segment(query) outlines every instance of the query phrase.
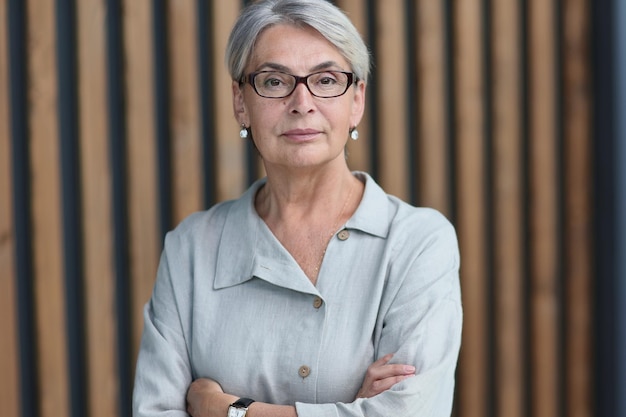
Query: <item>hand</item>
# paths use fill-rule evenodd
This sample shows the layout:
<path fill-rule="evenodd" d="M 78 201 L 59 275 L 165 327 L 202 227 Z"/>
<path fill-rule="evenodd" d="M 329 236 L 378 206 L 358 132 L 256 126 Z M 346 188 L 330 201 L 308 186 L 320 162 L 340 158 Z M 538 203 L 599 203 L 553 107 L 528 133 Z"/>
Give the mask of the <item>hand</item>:
<path fill-rule="evenodd" d="M 222 387 L 215 381 L 205 378 L 201 378 L 192 382 L 188 390 L 186 398 L 187 402 L 187 413 L 194 417 L 209 417 L 226 415 L 226 410 L 229 404 L 237 400 L 237 397 L 231 396 L 224 393 Z"/>
<path fill-rule="evenodd" d="M 415 375 L 415 367 L 409 365 L 399 364 L 388 364 L 394 354 L 387 354 L 368 367 L 363 383 L 355 398 L 369 398 L 387 390 L 397 383 Z"/>

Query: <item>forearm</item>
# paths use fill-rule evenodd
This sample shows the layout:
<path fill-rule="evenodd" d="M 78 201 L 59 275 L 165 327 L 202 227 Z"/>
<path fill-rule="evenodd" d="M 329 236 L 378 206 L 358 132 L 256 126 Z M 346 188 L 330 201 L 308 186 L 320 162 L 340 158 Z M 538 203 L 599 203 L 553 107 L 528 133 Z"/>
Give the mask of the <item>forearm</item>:
<path fill-rule="evenodd" d="M 219 384 L 214 381 L 202 378 L 195 381 L 191 384 L 187 394 L 188 413 L 195 417 L 222 417 L 227 416 L 229 405 L 238 400 L 239 397 L 223 392 Z M 298 417 L 294 406 L 276 405 L 260 402 L 254 402 L 248 407 L 247 417 Z"/>
<path fill-rule="evenodd" d="M 260 402 L 254 402 L 248 407 L 248 411 L 245 417 L 297 417 L 296 409 L 292 406 L 280 405 L 276 405 Z M 238 397 L 223 393 L 214 395 L 210 404 L 203 410 L 193 412 L 190 409 L 190 414 L 194 417 L 222 417 L 227 416 L 229 405 L 238 400 Z"/>
<path fill-rule="evenodd" d="M 226 416 L 230 404 L 236 401 L 238 397 L 223 392 L 222 387 L 216 381 L 205 378 L 199 378 L 190 385 L 187 394 L 188 413 L 195 417 L 219 417 Z M 408 365 L 388 363 L 394 355 L 389 353 L 369 366 L 361 388 L 357 394 L 357 398 L 367 398 L 375 396 L 389 389 L 396 384 L 415 375 L 415 367 Z M 297 417 L 298 413 L 295 406 L 277 405 L 260 402 L 253 402 L 248 409 L 247 417 Z"/>
<path fill-rule="evenodd" d="M 254 402 L 248 407 L 248 411 L 245 417 L 297 417 L 296 409 L 292 406 L 282 405 L 277 405 L 260 402 Z M 207 417 L 222 417 L 227 416 L 229 405 L 238 400 L 238 397 L 223 393 L 224 394 L 219 394 L 214 403 L 216 407 L 215 412 L 208 415 Z M 195 417 L 195 414 L 191 414 Z"/>
<path fill-rule="evenodd" d="M 246 417 L 297 417 L 296 409 L 292 406 L 280 405 L 276 405 L 265 403 L 260 402 L 256 402 L 251 404 Z"/>

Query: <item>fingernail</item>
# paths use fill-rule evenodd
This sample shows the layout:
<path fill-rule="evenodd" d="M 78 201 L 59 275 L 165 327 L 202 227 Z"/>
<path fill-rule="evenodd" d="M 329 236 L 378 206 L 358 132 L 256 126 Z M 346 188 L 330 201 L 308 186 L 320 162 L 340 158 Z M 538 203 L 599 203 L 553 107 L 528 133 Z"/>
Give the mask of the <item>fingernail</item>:
<path fill-rule="evenodd" d="M 406 367 L 405 365 L 405 370 L 407 373 L 411 373 L 415 372 L 416 368 L 413 366 L 407 365 Z"/>

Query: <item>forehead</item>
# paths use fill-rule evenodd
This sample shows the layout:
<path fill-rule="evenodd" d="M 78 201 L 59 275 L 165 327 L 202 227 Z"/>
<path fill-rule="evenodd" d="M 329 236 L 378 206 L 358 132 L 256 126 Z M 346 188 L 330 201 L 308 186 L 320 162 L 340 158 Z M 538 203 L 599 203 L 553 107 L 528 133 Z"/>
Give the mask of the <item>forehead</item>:
<path fill-rule="evenodd" d="M 306 71 L 328 62 L 335 63 L 338 69 L 349 69 L 347 62 L 338 49 L 316 30 L 308 26 L 298 27 L 292 25 L 280 24 L 265 29 L 258 37 L 248 67 L 252 71 L 257 70 L 268 64 L 276 64 L 290 69 L 294 71 Z"/>

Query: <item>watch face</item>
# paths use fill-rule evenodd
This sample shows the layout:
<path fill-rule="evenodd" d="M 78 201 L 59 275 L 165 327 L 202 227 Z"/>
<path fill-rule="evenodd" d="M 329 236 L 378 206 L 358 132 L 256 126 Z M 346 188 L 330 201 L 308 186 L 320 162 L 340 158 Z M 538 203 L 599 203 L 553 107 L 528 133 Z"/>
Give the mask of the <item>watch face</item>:
<path fill-rule="evenodd" d="M 231 406 L 230 406 L 228 410 L 228 416 L 226 417 L 245 417 L 247 409 L 243 408 L 238 408 Z"/>

